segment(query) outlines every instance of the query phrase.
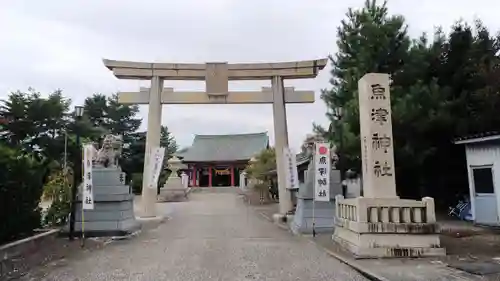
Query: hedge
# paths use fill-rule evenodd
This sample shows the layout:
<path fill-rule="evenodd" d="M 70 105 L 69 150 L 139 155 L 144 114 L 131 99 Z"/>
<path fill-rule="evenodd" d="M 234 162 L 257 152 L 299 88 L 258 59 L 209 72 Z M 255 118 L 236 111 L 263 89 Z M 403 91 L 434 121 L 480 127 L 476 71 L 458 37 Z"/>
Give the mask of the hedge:
<path fill-rule="evenodd" d="M 143 174 L 141 173 L 133 173 L 131 177 L 131 181 L 132 191 L 134 194 L 139 195 L 142 193 L 142 186 Z M 159 194 L 159 189 L 163 186 L 166 180 L 170 174 L 170 171 L 166 170 L 162 171 L 159 178 L 158 183 L 157 189 Z"/>
<path fill-rule="evenodd" d="M 41 224 L 41 211 L 39 206 L 40 200 L 43 190 L 43 180 L 46 169 L 43 164 L 35 160 L 31 156 L 23 154 L 18 150 L 8 147 L 4 144 L 0 144 L 0 204 L 1 208 L 0 217 L 0 244 L 31 235 L 34 229 L 39 228 Z"/>

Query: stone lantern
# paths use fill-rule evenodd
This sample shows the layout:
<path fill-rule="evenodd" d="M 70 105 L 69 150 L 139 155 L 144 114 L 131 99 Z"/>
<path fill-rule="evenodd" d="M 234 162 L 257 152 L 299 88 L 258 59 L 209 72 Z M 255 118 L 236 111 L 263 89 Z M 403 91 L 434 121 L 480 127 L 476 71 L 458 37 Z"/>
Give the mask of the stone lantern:
<path fill-rule="evenodd" d="M 177 172 L 181 169 L 182 165 L 182 161 L 175 156 L 174 156 L 167 161 L 168 167 L 171 171 L 171 173 L 167 181 L 168 181 L 173 178 L 178 178 L 178 174 Z"/>
<path fill-rule="evenodd" d="M 178 172 L 182 167 L 182 161 L 175 156 L 174 156 L 167 161 L 168 167 L 171 171 L 171 173 L 166 181 L 164 185 L 160 190 L 160 193 L 158 197 L 158 201 L 171 201 L 178 197 L 177 195 L 187 198 L 187 193 L 188 191 L 183 184 L 181 177 L 178 176 Z"/>

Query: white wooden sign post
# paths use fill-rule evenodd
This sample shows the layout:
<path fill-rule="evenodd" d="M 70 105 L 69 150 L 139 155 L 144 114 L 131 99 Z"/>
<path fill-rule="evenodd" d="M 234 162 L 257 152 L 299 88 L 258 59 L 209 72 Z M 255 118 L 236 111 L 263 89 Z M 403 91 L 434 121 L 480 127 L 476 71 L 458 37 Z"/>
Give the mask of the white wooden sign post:
<path fill-rule="evenodd" d="M 286 170 L 286 188 L 289 189 L 298 189 L 299 187 L 298 174 L 297 168 L 296 159 L 295 155 L 292 150 L 287 147 L 286 146 L 283 150 L 284 164 L 285 162 L 286 167 L 285 172 Z"/>
<path fill-rule="evenodd" d="M 330 149 L 328 143 L 320 142 L 316 142 L 314 146 L 315 146 L 314 162 L 314 178 L 315 182 L 314 189 L 313 212 L 313 238 L 315 235 L 315 201 L 326 202 L 330 202 L 330 174 L 331 168 Z"/>
<path fill-rule="evenodd" d="M 94 210 L 93 182 L 92 169 L 92 162 L 94 151 L 95 150 L 92 144 L 87 144 L 83 146 L 83 161 L 82 165 L 83 169 L 82 192 L 82 216 L 81 220 L 82 224 L 81 228 L 82 234 L 82 247 L 84 244 L 85 237 L 84 230 L 84 210 Z"/>
<path fill-rule="evenodd" d="M 315 145 L 315 153 L 314 157 L 315 171 L 315 192 L 314 201 L 322 201 L 326 202 L 330 201 L 330 178 L 331 164 L 329 144 L 321 142 L 317 142 Z"/>
<path fill-rule="evenodd" d="M 92 144 L 88 144 L 83 146 L 83 154 L 84 152 L 83 161 L 83 188 L 82 192 L 83 196 L 82 201 L 82 210 L 94 210 L 93 190 L 92 169 L 93 150 L 94 151 Z"/>
<path fill-rule="evenodd" d="M 165 151 L 165 147 L 156 147 L 151 150 L 151 155 L 150 160 L 151 162 L 149 166 L 150 167 L 149 180 L 149 188 L 156 189 L 161 171 L 163 167 L 163 163 Z"/>
<path fill-rule="evenodd" d="M 189 179 L 188 175 L 184 172 L 182 172 L 181 176 L 181 180 L 183 188 L 188 189 L 188 185 Z"/>

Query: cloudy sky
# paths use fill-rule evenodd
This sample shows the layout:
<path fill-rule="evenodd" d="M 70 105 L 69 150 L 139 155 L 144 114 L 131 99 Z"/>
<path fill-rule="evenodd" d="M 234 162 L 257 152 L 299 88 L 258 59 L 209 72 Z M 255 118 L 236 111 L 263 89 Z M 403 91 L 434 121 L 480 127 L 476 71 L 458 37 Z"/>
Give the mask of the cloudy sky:
<path fill-rule="evenodd" d="M 231 63 L 306 60 L 322 58 L 335 52 L 336 29 L 348 8 L 362 6 L 364 0 L 176 0 L 70 0 L 48 0 L 44 1 L 0 0 L 0 98 L 4 98 L 10 91 L 32 87 L 45 94 L 59 88 L 77 104 L 81 104 L 85 97 L 97 92 L 108 94 L 118 91 L 136 91 L 141 86 L 149 86 L 146 82 L 116 79 L 102 64 L 102 58 L 121 60 L 156 62 L 186 62 L 227 61 Z M 194 134 L 218 134 L 268 131 L 272 142 L 274 138 L 271 105 L 222 105 L 172 106 L 163 106 L 163 124 L 169 127 L 181 145 L 190 145 Z M 404 14 L 410 26 L 410 32 L 415 36 L 423 32 L 432 32 L 435 26 L 447 27 L 460 18 L 470 21 L 478 17 L 494 31 L 500 30 L 500 1 L 488 0 L 421 0 L 417 2 L 406 0 L 389 0 L 390 13 Z M 307 90 L 315 90 L 317 101 L 313 104 L 287 106 L 290 145 L 297 149 L 305 135 L 311 131 L 313 122 L 328 125 L 324 114 L 326 109 L 319 97 L 320 89 L 328 87 L 329 72 L 325 69 L 315 80 L 287 81 L 285 85 Z M 230 83 L 230 90 L 257 90 L 264 86 L 270 86 L 270 81 Z M 203 82 L 166 82 L 165 87 L 174 87 L 178 90 L 204 90 Z M 147 106 L 141 106 L 141 116 L 147 117 Z M 143 130 L 147 122 L 144 118 Z"/>

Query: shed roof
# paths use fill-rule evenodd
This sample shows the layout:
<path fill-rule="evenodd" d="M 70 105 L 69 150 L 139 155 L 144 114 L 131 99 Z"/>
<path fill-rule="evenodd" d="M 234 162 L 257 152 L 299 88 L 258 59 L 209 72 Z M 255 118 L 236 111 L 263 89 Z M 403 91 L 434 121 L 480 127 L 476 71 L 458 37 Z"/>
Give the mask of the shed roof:
<path fill-rule="evenodd" d="M 249 160 L 250 159 L 257 154 L 268 147 L 269 141 L 267 132 L 261 133 L 242 134 L 224 135 L 195 135 L 192 146 L 187 149 L 187 151 L 182 153 L 183 161 L 188 162 L 204 162 L 227 161 Z"/>
<path fill-rule="evenodd" d="M 296 155 L 296 158 L 297 166 L 299 166 L 305 163 L 308 163 L 310 161 L 310 157 L 306 155 L 302 154 L 304 153 L 300 153 Z"/>
<path fill-rule="evenodd" d="M 455 138 L 453 142 L 456 144 L 465 144 L 481 142 L 495 140 L 499 140 L 500 138 L 500 132 L 498 131 L 488 131 L 490 132 L 486 132 L 475 134 Z"/>
<path fill-rule="evenodd" d="M 310 160 L 310 159 L 308 156 L 301 153 L 297 154 L 296 155 L 296 161 L 297 167 L 298 167 L 304 164 L 308 164 Z M 264 173 L 266 175 L 276 175 L 277 173 L 277 169 L 274 169 Z M 307 165 L 306 168 L 307 170 Z"/>

